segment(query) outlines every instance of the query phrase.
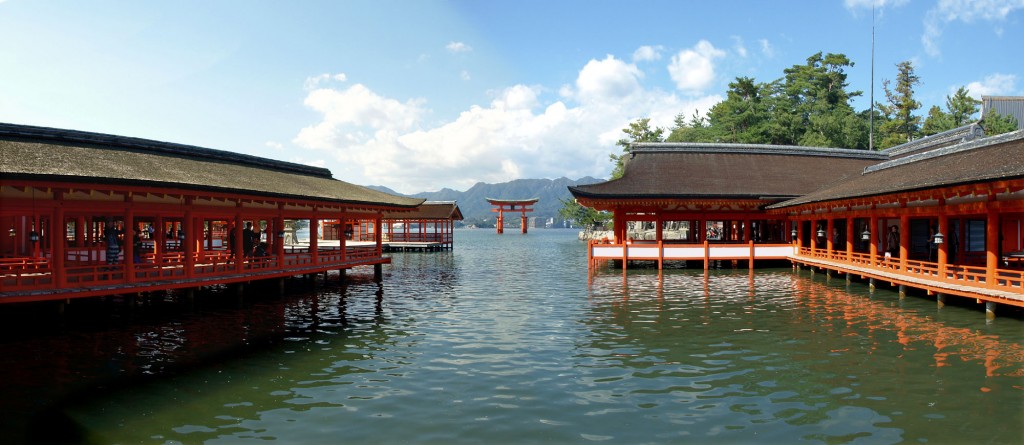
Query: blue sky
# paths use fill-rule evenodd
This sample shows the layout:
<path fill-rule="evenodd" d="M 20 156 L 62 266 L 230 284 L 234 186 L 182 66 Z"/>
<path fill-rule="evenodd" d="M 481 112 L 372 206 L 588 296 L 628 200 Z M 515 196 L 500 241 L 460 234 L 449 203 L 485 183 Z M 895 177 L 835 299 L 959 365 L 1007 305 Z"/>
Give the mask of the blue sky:
<path fill-rule="evenodd" d="M 669 128 L 675 115 L 703 112 L 723 98 L 729 82 L 742 75 L 768 82 L 783 76 L 783 70 L 820 51 L 847 54 L 856 65 L 848 71 L 851 89 L 865 92 L 853 105 L 859 110 L 867 108 L 871 74 L 872 0 L 716 1 L 360 1 L 179 1 L 173 2 L 0 0 L 0 122 L 56 127 L 176 142 L 326 167 L 340 180 L 365 185 L 384 185 L 405 193 L 452 188 L 463 191 L 477 182 L 502 182 L 520 178 L 607 177 L 612 166 L 608 159 L 624 126 L 640 117 L 651 117 L 655 125 Z M 959 86 L 967 86 L 973 95 L 1024 95 L 1024 0 L 875 0 L 875 98 L 883 101 L 882 80 L 895 78 L 897 62 L 912 60 L 923 83 L 915 89 L 924 114 Z"/>

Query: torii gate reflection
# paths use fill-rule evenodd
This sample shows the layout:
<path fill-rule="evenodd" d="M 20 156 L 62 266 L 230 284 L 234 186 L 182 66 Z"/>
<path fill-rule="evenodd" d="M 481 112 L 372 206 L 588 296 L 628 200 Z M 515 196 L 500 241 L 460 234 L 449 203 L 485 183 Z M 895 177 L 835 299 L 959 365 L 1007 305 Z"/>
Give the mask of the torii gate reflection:
<path fill-rule="evenodd" d="M 527 233 L 528 223 L 526 213 L 533 211 L 532 205 L 539 201 L 539 198 L 524 199 L 520 200 L 514 199 L 501 199 L 485 198 L 494 208 L 490 211 L 498 213 L 496 228 L 496 234 L 504 234 L 504 211 L 521 211 L 521 230 L 523 234 Z"/>

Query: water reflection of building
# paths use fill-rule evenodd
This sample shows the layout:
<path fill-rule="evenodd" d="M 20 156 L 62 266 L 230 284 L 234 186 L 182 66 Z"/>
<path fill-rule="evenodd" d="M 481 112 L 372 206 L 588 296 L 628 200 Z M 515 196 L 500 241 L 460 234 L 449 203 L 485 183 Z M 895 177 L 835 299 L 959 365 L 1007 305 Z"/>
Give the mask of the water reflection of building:
<path fill-rule="evenodd" d="M 968 297 L 987 302 L 991 313 L 996 302 L 1024 307 L 1024 130 L 985 139 L 973 124 L 879 152 L 820 148 L 722 144 L 635 143 L 620 180 L 569 188 L 580 204 L 614 213 L 614 239 L 590 242 L 587 253 L 592 268 L 613 259 L 625 269 L 632 262 L 655 262 L 660 269 L 667 260 L 701 261 L 706 269 L 715 260 L 745 261 L 751 267 L 763 260 L 787 260 L 795 264 L 836 271 L 884 283 L 919 288 L 933 294 Z M 685 236 L 666 236 L 667 228 L 685 228 Z M 647 227 L 648 231 L 628 232 L 629 227 Z"/>
<path fill-rule="evenodd" d="M 750 331 L 769 338 L 777 336 L 780 343 L 807 340 L 821 349 L 820 354 L 860 348 L 864 357 L 881 354 L 890 357 L 914 351 L 931 355 L 936 367 L 950 366 L 950 359 L 977 364 L 986 376 L 1024 377 L 1024 345 L 1002 339 L 998 335 L 938 322 L 932 317 L 905 310 L 895 311 L 886 300 L 877 299 L 866 301 L 864 297 L 818 279 L 808 279 L 805 273 L 772 272 L 753 274 L 731 271 L 710 271 L 706 273 L 631 273 L 626 277 L 603 275 L 591 277 L 590 294 L 595 316 L 608 316 L 594 323 L 613 322 L 624 330 L 616 335 L 642 344 L 645 338 L 704 336 L 724 335 L 707 326 L 720 323 L 734 333 Z M 785 312 L 786 317 L 757 315 L 769 312 Z M 765 324 L 766 319 L 777 324 L 779 318 L 785 320 L 784 325 Z"/>

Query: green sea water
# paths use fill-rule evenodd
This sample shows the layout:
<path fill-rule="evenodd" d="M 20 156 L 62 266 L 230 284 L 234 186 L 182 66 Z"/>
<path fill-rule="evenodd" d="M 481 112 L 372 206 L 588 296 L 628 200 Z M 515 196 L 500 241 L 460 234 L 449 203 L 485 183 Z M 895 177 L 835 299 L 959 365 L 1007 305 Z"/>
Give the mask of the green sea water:
<path fill-rule="evenodd" d="M 41 322 L 42 328 L 8 331 L 2 344 L 5 433 L 16 440 L 54 439 L 93 443 L 637 443 L 939 443 L 1024 443 L 1024 327 L 1019 312 L 1003 308 L 1001 316 L 989 322 L 974 301 L 939 308 L 932 297 L 913 295 L 901 300 L 894 291 L 790 269 L 636 270 L 604 269 L 588 274 L 584 244 L 569 230 L 535 230 L 526 235 L 479 230 L 456 230 L 454 251 L 435 253 L 395 253 L 379 284 L 372 281 L 372 269 L 349 271 L 344 286 L 336 273 L 313 280 L 289 280 L 287 295 L 236 295 L 229 289 L 214 289 L 189 302 L 178 295 L 154 297 L 131 311 L 119 300 L 69 305 L 63 317 Z"/>

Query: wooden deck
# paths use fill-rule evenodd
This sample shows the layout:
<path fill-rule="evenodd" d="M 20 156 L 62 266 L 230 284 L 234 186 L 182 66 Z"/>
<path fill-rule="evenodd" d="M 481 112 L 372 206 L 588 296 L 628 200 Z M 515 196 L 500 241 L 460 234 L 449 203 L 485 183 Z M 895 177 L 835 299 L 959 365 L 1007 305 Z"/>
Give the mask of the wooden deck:
<path fill-rule="evenodd" d="M 894 286 L 901 285 L 922 289 L 931 294 L 945 294 L 976 299 L 980 301 L 990 301 L 1024 307 L 1024 270 L 1016 269 L 997 269 L 995 275 L 991 277 L 987 276 L 985 268 L 965 265 L 946 265 L 941 271 L 938 264 L 922 261 L 908 261 L 904 270 L 898 260 L 887 260 L 883 257 L 870 258 L 870 255 L 855 253 L 847 256 L 845 252 L 828 252 L 821 250 L 800 249 L 800 253 L 791 255 L 789 259 L 795 263 L 887 282 Z"/>
<path fill-rule="evenodd" d="M 362 266 L 378 266 L 390 263 L 391 259 L 382 255 L 373 242 L 354 246 L 319 246 L 313 253 L 308 245 L 288 245 L 281 256 L 249 257 L 239 262 L 227 251 L 197 253 L 188 262 L 180 251 L 157 256 L 149 255 L 140 258 L 140 262 L 108 264 L 102 256 L 89 261 L 66 261 L 60 277 L 55 277 L 50 258 L 34 258 L 21 261 L 0 261 L 0 303 L 58 300 L 124 293 L 131 293 L 235 283 L 316 273 Z"/>
<path fill-rule="evenodd" d="M 751 268 L 754 260 L 784 260 L 793 254 L 794 246 L 789 244 L 721 243 L 681 243 L 646 241 L 635 241 L 625 244 L 615 244 L 596 241 L 590 241 L 588 245 L 588 257 L 591 268 L 603 261 L 614 260 L 622 260 L 624 270 L 628 261 L 654 261 L 660 269 L 665 261 L 685 260 L 690 261 L 703 261 L 706 269 L 711 261 L 732 260 L 748 260 Z"/>

